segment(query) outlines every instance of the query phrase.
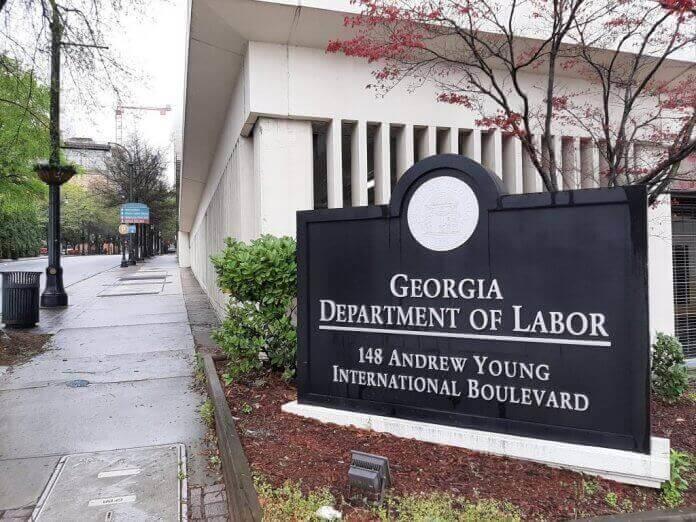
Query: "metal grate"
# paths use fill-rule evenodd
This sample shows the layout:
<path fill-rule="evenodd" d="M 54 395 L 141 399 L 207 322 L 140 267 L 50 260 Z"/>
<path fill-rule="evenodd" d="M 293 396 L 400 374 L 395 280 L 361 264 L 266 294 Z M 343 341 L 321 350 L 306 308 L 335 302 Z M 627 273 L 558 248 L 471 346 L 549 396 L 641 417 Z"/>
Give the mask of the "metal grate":
<path fill-rule="evenodd" d="M 680 196 L 672 197 L 673 284 L 675 315 L 675 329 L 676 335 L 682 344 L 687 358 L 696 357 L 696 196 Z"/>

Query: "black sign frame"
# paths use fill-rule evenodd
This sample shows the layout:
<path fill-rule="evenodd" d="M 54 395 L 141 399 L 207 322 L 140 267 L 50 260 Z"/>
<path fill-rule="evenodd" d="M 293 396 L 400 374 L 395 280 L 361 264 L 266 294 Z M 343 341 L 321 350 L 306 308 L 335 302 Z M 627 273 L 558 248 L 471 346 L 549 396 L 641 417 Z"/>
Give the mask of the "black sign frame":
<path fill-rule="evenodd" d="M 508 195 L 499 178 L 471 159 L 458 155 L 447 154 L 430 157 L 414 165 L 399 179 L 388 205 L 297 212 L 298 320 L 297 382 L 299 403 L 508 434 L 639 452 L 650 454 L 650 407 L 647 206 L 646 187 L 636 186 L 515 195 Z M 557 423 L 569 412 L 549 411 L 547 418 L 510 418 L 509 408 L 500 407 L 497 414 L 457 410 L 462 401 L 443 409 L 441 403 L 408 404 L 412 393 L 402 393 L 398 401 L 379 398 L 376 392 L 355 384 L 333 387 L 328 393 L 325 381 L 331 377 L 325 361 L 346 360 L 345 344 L 363 344 L 363 339 L 377 339 L 376 343 L 395 349 L 394 342 L 401 341 L 413 351 L 427 342 L 418 335 L 407 337 L 369 333 L 318 332 L 316 299 L 332 297 L 324 290 L 335 288 L 347 295 L 367 289 L 368 294 L 384 275 L 403 270 L 404 258 L 421 256 L 405 222 L 406 207 L 416 188 L 441 174 L 464 180 L 474 191 L 479 201 L 481 218 L 474 239 L 486 237 L 489 260 L 496 257 L 496 266 L 502 266 L 499 257 L 508 252 L 519 252 L 526 246 L 518 245 L 511 250 L 503 248 L 497 256 L 494 232 L 515 227 L 515 223 L 533 216 L 532 221 L 542 227 L 556 220 L 570 221 L 574 231 L 580 231 L 578 240 L 605 252 L 626 254 L 619 260 L 621 281 L 613 281 L 611 273 L 601 275 L 600 279 L 623 295 L 609 297 L 610 303 L 625 303 L 626 310 L 612 310 L 610 323 L 619 342 L 618 354 L 607 356 L 592 348 L 587 349 L 587 358 L 597 356 L 602 382 L 583 381 L 602 391 L 610 405 L 603 405 L 601 396 L 593 396 L 593 403 L 599 410 L 589 424 Z M 572 368 L 563 367 L 564 353 L 575 353 L 564 346 L 549 345 L 558 371 L 573 380 Z M 617 222 L 606 222 L 607 233 L 595 239 L 582 236 L 582 223 L 597 233 L 599 216 L 617 216 Z M 428 342 L 429 353 L 463 351 L 456 341 Z M 527 357 L 530 347 L 522 345 L 514 349 L 501 349 L 496 345 L 497 354 L 503 358 Z M 565 361 L 591 376 L 590 363 L 576 353 Z M 561 244 L 568 245 L 557 233 L 562 228 L 557 223 L 540 236 L 558 238 Z M 469 341 L 476 347 L 463 349 L 469 353 L 485 353 L 478 341 Z M 584 303 L 602 289 L 594 288 L 579 300 Z M 534 260 L 554 249 L 538 244 L 545 251 L 531 256 Z M 344 242 L 348 248 L 365 249 L 358 254 L 342 250 Z M 421 255 L 437 264 L 435 253 Z M 610 241 L 614 235 L 624 246 L 619 248 Z M 553 259 L 548 259 L 548 271 L 556 270 Z M 366 276 L 359 271 L 376 271 L 376 277 Z M 332 267 L 339 265 L 345 270 L 336 275 Z M 607 381 L 608 373 L 615 373 L 615 382 Z M 573 280 L 571 286 L 576 292 L 581 284 Z M 503 281 L 503 287 L 515 287 L 510 281 Z M 382 249 L 380 237 L 390 244 Z M 585 266 L 576 266 L 578 272 L 585 273 Z M 427 266 L 417 275 L 426 277 Z M 400 392 L 383 392 L 392 397 Z M 466 243 L 453 252 L 468 248 Z M 616 257 L 605 260 L 610 265 Z"/>

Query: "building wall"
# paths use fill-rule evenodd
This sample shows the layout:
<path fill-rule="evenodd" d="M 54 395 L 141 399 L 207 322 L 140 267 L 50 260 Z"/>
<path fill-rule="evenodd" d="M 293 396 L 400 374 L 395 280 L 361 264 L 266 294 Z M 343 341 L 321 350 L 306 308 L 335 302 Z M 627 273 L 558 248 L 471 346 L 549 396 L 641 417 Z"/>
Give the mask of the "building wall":
<path fill-rule="evenodd" d="M 391 169 L 399 176 L 418 159 L 443 152 L 464 154 L 483 164 L 501 178 L 511 194 L 542 191 L 541 183 L 517 139 L 475 127 L 477 115 L 467 109 L 435 102 L 436 89 L 426 86 L 410 92 L 405 85 L 381 98 L 364 86 L 372 81 L 371 66 L 361 61 L 327 54 L 322 50 L 249 41 L 243 67 L 227 111 L 227 120 L 211 162 L 207 185 L 190 236 L 191 266 L 196 276 L 211 297 L 219 314 L 224 310 L 225 296 L 218 290 L 209 257 L 223 249 L 225 236 L 248 240 L 262 234 L 295 235 L 295 211 L 313 208 L 313 123 L 325 129 L 326 196 L 328 207 L 342 207 L 346 178 L 352 191 L 348 204 L 363 205 L 368 202 L 368 178 L 374 185 L 374 203 L 388 203 L 392 186 Z M 650 264 L 651 330 L 673 331 L 671 247 L 670 219 L 664 219 L 664 205 L 651 214 Z M 553 138 L 556 157 L 563 167 L 558 182 L 565 189 L 599 187 L 602 183 L 598 176 L 600 155 L 592 143 L 568 129 L 559 128 Z M 350 149 L 349 173 L 345 173 L 344 148 Z M 369 159 L 367 143 L 368 128 L 374 141 Z M 525 81 L 538 84 L 542 77 L 531 74 Z M 350 129 L 349 145 L 344 144 L 346 127 Z M 583 80 L 566 79 L 580 87 Z"/>

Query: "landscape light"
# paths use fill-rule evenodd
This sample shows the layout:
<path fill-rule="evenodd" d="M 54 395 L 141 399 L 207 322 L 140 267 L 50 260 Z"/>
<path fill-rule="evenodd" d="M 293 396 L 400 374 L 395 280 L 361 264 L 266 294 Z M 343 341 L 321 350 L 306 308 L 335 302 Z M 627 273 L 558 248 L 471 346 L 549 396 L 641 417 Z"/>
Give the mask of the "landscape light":
<path fill-rule="evenodd" d="M 380 503 L 382 502 L 386 488 L 391 486 L 391 479 L 388 458 L 353 450 L 351 452 L 351 464 L 348 472 L 349 484 L 349 495 L 353 488 L 363 490 L 377 495 Z"/>

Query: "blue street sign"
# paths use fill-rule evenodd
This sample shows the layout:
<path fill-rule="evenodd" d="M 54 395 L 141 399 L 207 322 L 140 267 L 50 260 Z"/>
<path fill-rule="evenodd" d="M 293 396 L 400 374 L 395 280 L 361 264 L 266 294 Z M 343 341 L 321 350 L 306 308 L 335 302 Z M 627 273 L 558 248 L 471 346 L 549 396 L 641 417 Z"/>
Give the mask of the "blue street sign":
<path fill-rule="evenodd" d="M 136 233 L 137 229 L 136 225 L 129 225 L 129 231 L 128 233 L 132 234 Z"/>
<path fill-rule="evenodd" d="M 121 222 L 126 223 L 142 223 L 146 224 L 150 223 L 149 208 L 147 205 L 139 203 L 126 203 L 121 206 L 120 212 Z"/>

